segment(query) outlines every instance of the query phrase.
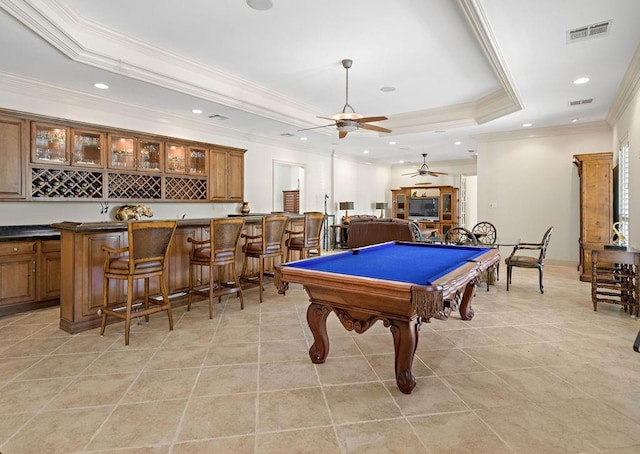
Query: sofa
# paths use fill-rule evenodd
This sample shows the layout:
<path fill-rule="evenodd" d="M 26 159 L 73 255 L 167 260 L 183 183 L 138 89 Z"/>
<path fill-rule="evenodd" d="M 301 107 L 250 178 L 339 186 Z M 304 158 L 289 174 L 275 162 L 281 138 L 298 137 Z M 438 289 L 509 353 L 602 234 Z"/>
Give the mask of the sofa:
<path fill-rule="evenodd" d="M 422 234 L 417 223 L 407 220 L 387 218 L 381 219 L 371 216 L 367 218 L 361 218 L 353 216 L 349 225 L 347 232 L 348 237 L 347 244 L 349 248 L 356 248 L 384 242 L 396 240 L 403 241 L 416 241 L 422 239 Z"/>

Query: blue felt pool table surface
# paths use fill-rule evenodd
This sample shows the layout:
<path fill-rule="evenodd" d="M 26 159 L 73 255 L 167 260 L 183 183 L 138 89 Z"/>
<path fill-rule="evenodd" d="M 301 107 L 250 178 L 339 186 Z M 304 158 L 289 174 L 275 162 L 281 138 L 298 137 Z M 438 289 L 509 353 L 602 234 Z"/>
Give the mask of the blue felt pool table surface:
<path fill-rule="evenodd" d="M 324 272 L 409 283 L 420 285 L 432 285 L 435 281 L 468 262 L 473 261 L 491 249 L 488 248 L 419 243 L 390 242 L 348 251 L 290 263 L 283 265 L 290 267 Z"/>

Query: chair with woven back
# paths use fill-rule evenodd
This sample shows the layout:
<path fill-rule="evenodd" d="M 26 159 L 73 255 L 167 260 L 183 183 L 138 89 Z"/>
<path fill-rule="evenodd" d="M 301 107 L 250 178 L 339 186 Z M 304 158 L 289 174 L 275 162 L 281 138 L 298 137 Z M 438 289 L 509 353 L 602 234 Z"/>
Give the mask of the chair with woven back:
<path fill-rule="evenodd" d="M 282 262 L 284 261 L 284 237 L 289 218 L 287 215 L 267 215 L 262 217 L 261 230 L 260 235 L 253 235 L 243 234 L 240 236 L 246 240 L 242 248 L 244 255 L 244 260 L 241 280 L 245 282 L 256 284 L 256 279 L 259 286 L 259 301 L 263 302 L 263 280 L 265 272 L 264 260 L 269 258 L 274 259 L 279 257 Z M 258 268 L 257 279 L 247 275 L 248 265 L 248 259 L 258 259 Z"/>
<path fill-rule="evenodd" d="M 321 232 L 325 219 L 325 215 L 320 212 L 304 212 L 304 219 L 303 230 L 300 231 L 288 230 L 284 233 L 288 234 L 288 238 L 285 243 L 288 249 L 287 254 L 287 261 L 291 261 L 291 251 L 298 251 L 301 259 L 307 258 L 313 250 L 317 256 L 321 256 L 321 243 L 320 238 Z"/>
<path fill-rule="evenodd" d="M 103 289 L 103 303 L 100 313 L 102 318 L 100 335 L 104 334 L 108 315 L 125 320 L 125 345 L 129 345 L 131 319 L 134 308 L 136 317 L 144 316 L 146 322 L 150 321 L 148 315 L 166 310 L 169 322 L 169 329 L 173 331 L 173 317 L 166 284 L 164 273 L 168 250 L 174 235 L 176 227 L 176 221 L 131 221 L 127 223 L 128 246 L 120 248 L 110 248 L 103 245 L 102 250 L 106 252 L 104 266 Z M 117 307 L 109 306 L 109 283 L 112 279 L 127 282 L 127 299 L 125 305 Z M 153 276 L 159 278 L 160 284 L 161 301 L 150 298 L 149 281 Z M 144 286 L 142 302 L 134 305 L 134 281 L 144 279 Z"/>
<path fill-rule="evenodd" d="M 187 312 L 191 309 L 193 295 L 207 296 L 209 306 L 209 319 L 213 318 L 213 301 L 217 296 L 219 303 L 223 295 L 238 294 L 240 301 L 240 308 L 244 308 L 243 294 L 236 268 L 236 252 L 244 225 L 244 218 L 240 217 L 210 219 L 210 239 L 202 241 L 190 238 L 186 239 L 192 246 L 190 253 L 189 270 L 189 290 Z M 208 267 L 208 276 L 207 283 L 198 283 L 194 271 L 198 267 Z M 227 276 L 224 275 L 225 268 L 231 272 Z M 231 278 L 232 283 L 227 279 L 225 277 Z"/>
<path fill-rule="evenodd" d="M 540 292 L 544 294 L 543 285 L 543 274 L 544 262 L 552 231 L 554 230 L 552 225 L 545 233 L 540 243 L 531 243 L 519 242 L 514 248 L 511 254 L 505 261 L 507 268 L 507 292 L 509 289 L 511 283 L 512 271 L 512 267 L 533 268 L 539 269 L 539 284 Z M 518 254 L 522 251 L 538 251 L 538 255 L 534 256 Z"/>

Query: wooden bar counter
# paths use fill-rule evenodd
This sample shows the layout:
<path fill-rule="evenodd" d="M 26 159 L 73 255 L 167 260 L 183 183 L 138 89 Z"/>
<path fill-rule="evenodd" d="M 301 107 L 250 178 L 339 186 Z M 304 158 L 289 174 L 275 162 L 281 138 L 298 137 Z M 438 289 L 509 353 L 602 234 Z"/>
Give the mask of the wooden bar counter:
<path fill-rule="evenodd" d="M 102 305 L 103 289 L 103 271 L 104 253 L 101 246 L 116 248 L 125 246 L 127 239 L 127 222 L 65 222 L 51 224 L 55 230 L 60 232 L 61 249 L 60 328 L 73 334 L 100 326 L 98 311 Z M 209 218 L 204 219 L 179 219 L 174 239 L 170 247 L 166 275 L 169 292 L 172 299 L 184 296 L 189 284 L 189 256 L 190 244 L 186 241 L 189 237 L 200 240 L 209 238 Z M 125 287 L 122 283 L 113 282 L 109 292 L 111 299 L 110 304 L 117 305 L 126 300 Z M 254 234 L 260 230 L 262 215 L 245 216 L 245 233 Z M 237 267 L 241 270 L 244 257 L 241 251 L 242 240 L 238 248 Z M 295 228 L 299 222 L 302 227 L 303 215 L 291 215 L 291 221 Z M 151 293 L 159 293 L 158 280 L 151 280 Z M 205 272 L 199 279 L 208 278 Z M 136 292 L 143 290 L 141 286 Z M 251 260 L 248 265 L 253 265 Z M 256 271 L 250 268 L 250 272 Z"/>

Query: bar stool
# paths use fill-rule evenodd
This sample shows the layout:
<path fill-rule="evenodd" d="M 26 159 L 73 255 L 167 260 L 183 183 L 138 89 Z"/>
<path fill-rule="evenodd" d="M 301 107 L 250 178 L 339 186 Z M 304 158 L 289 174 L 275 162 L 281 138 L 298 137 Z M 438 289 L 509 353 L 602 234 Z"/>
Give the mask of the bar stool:
<path fill-rule="evenodd" d="M 244 308 L 242 291 L 236 269 L 236 252 L 242 230 L 244 226 L 244 217 L 231 218 L 211 219 L 210 224 L 210 240 L 201 241 L 189 237 L 187 241 L 192 244 L 189 265 L 189 288 L 187 312 L 191 307 L 193 294 L 209 297 L 209 319 L 213 318 L 213 299 L 217 297 L 220 303 L 222 295 L 236 294 L 240 297 L 241 310 Z M 209 268 L 208 283 L 204 284 L 197 284 L 194 274 L 194 270 L 197 266 Z M 230 268 L 233 283 L 225 282 L 223 272 L 226 267 Z"/>
<path fill-rule="evenodd" d="M 254 284 L 256 283 L 254 278 L 247 276 L 248 258 L 258 259 L 259 269 L 257 279 L 259 287 L 259 301 L 263 302 L 263 295 L 264 259 L 279 257 L 284 262 L 284 252 L 283 241 L 289 217 L 285 215 L 267 215 L 262 218 L 262 226 L 260 235 L 251 235 L 243 234 L 241 235 L 245 240 L 242 250 L 244 254 L 244 260 L 242 274 L 242 280 Z"/>
<path fill-rule="evenodd" d="M 320 236 L 322 227 L 326 216 L 320 212 L 306 212 L 304 215 L 304 225 L 302 231 L 295 231 L 287 230 L 286 232 L 289 236 L 285 243 L 288 249 L 287 254 L 287 261 L 291 261 L 291 250 L 300 251 L 300 259 L 307 258 L 312 250 L 317 250 L 317 255 L 321 256 L 321 251 Z"/>
<path fill-rule="evenodd" d="M 144 292 L 142 302 L 135 305 L 144 307 L 135 312 L 136 316 L 144 316 L 147 323 L 150 314 L 166 310 L 169 321 L 169 329 L 173 331 L 173 318 L 164 275 L 164 271 L 168 249 L 174 235 L 176 227 L 176 221 L 132 221 L 127 224 L 128 234 L 128 246 L 116 249 L 103 246 L 102 250 L 106 253 L 104 265 L 103 292 L 103 305 L 99 312 L 102 317 L 100 335 L 104 334 L 108 315 L 125 320 L 125 345 L 128 345 L 132 311 L 134 307 L 134 291 L 133 284 L 134 280 L 144 279 Z M 125 306 L 115 307 L 108 307 L 109 279 L 127 280 L 127 300 Z M 159 277 L 162 302 L 149 298 L 149 281 L 151 277 Z"/>

